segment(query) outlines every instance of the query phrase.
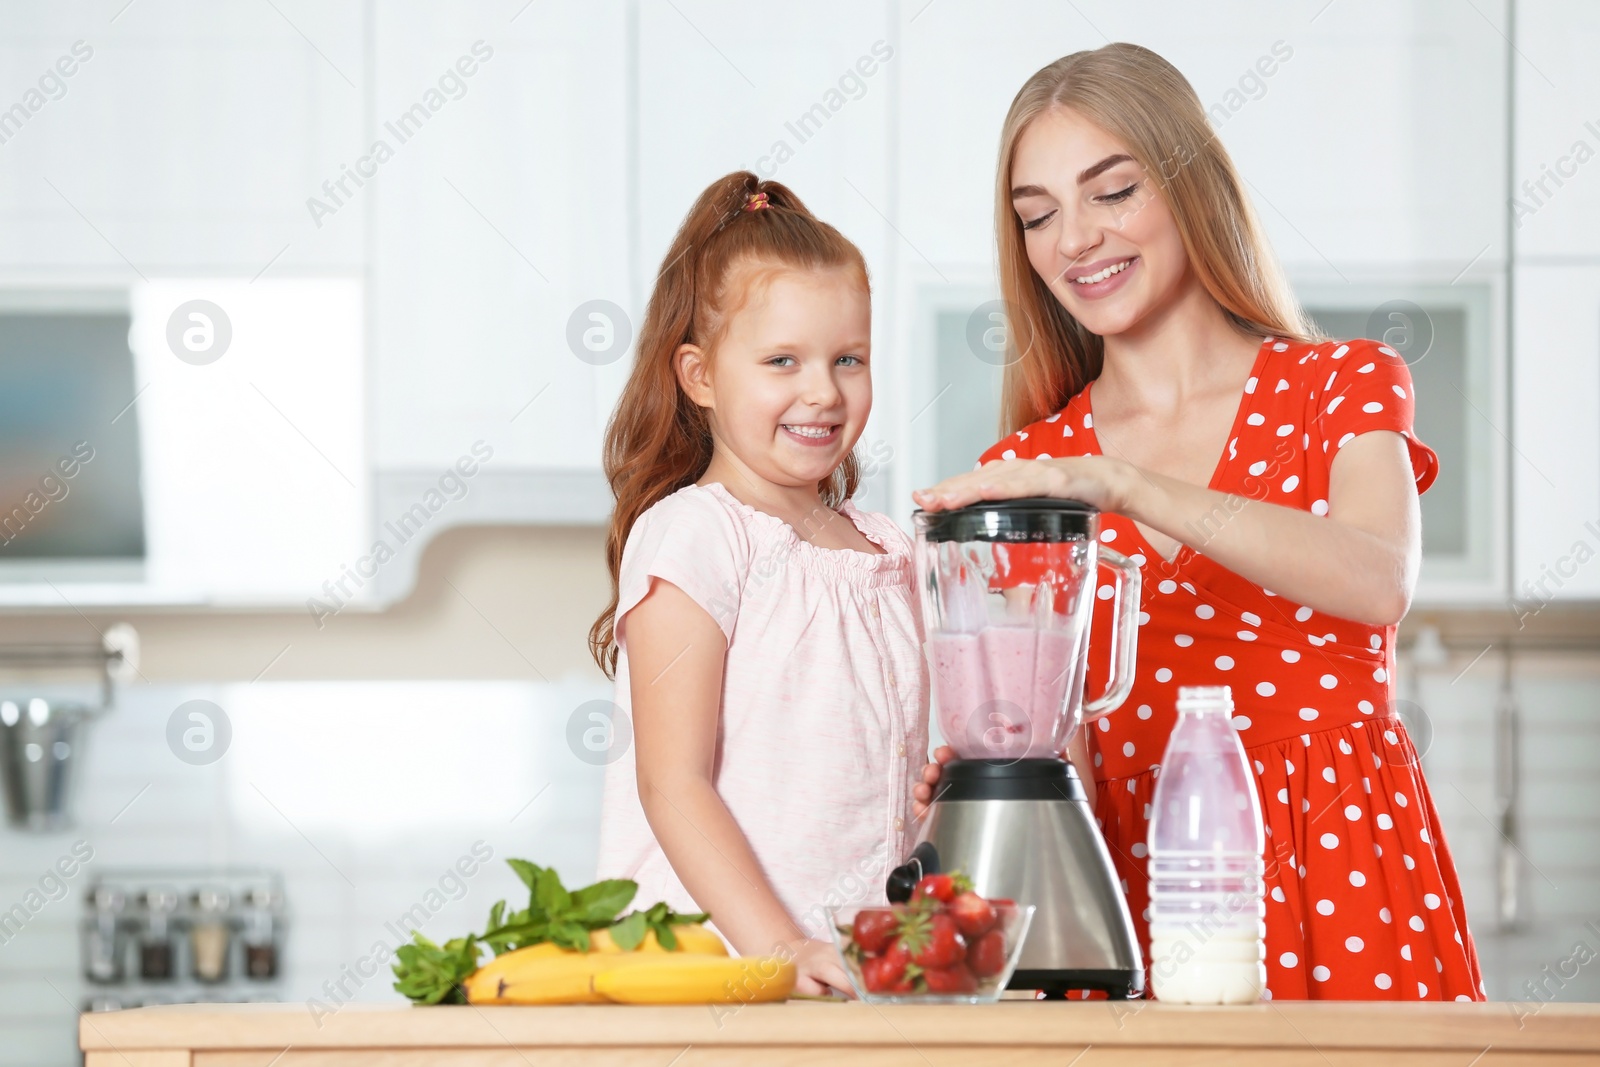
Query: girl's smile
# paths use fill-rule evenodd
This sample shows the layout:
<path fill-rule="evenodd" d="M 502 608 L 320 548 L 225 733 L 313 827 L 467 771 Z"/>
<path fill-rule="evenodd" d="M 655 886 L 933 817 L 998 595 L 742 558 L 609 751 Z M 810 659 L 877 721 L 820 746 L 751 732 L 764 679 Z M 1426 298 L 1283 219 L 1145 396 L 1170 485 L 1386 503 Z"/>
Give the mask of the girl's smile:
<path fill-rule="evenodd" d="M 832 444 L 836 441 L 841 424 L 784 424 L 780 428 L 794 438 L 804 447 L 820 447 Z"/>

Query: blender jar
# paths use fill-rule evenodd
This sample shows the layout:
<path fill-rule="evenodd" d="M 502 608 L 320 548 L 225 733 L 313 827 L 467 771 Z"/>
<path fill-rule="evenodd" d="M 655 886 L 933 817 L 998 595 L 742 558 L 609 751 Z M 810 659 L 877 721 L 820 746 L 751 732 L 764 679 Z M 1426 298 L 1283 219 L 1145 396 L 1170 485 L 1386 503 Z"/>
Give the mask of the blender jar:
<path fill-rule="evenodd" d="M 1140 585 L 1139 566 L 1099 544 L 1099 510 L 1082 502 L 1053 499 L 1024 499 L 978 503 L 964 508 L 914 514 L 919 592 L 928 638 L 927 648 L 941 734 L 962 760 L 1058 759 L 1083 718 L 1098 718 L 1119 706 L 1132 688 Z M 1113 570 L 1111 674 L 1105 694 L 1084 705 L 1083 686 L 1098 570 L 1103 565 Z"/>

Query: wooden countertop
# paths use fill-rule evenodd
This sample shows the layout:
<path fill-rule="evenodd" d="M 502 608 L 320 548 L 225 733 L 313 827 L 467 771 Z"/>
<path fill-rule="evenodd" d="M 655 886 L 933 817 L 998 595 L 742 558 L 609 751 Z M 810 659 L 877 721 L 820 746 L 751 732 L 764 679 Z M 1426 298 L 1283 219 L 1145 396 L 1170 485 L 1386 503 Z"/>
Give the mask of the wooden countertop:
<path fill-rule="evenodd" d="M 527 1067 L 531 1064 L 653 1064 L 658 1067 L 759 1062 L 765 1067 L 822 1061 L 827 1067 L 904 1062 L 931 1065 L 1002 1061 L 1009 1067 L 1036 1064 L 1241 1064 L 1341 1066 L 1360 1064 L 1493 1067 L 1524 1063 L 1600 1063 L 1600 1005 L 1479 1003 L 1288 1002 L 1224 1008 L 1142 1003 L 1012 1001 L 980 1006 L 877 1006 L 796 1001 L 783 1004 L 739 1006 L 416 1007 L 353 1004 L 316 1019 L 304 1004 L 161 1006 L 81 1016 L 79 1033 L 87 1067 L 328 1067 L 445 1063 L 481 1067 Z"/>

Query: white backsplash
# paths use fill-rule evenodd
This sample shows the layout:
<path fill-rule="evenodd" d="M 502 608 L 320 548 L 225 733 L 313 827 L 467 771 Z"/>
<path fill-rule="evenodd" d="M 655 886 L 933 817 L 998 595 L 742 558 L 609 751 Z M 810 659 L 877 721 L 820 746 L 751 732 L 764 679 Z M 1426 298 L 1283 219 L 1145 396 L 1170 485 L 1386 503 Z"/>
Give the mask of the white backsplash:
<path fill-rule="evenodd" d="M 77 1007 L 97 988 L 80 978 L 78 932 L 84 892 L 95 872 L 127 867 L 268 867 L 283 873 L 287 902 L 287 938 L 282 954 L 284 1000 L 334 1002 L 323 983 L 340 983 L 360 1001 L 397 1000 L 386 964 L 371 978 L 352 980 L 353 968 L 379 941 L 392 950 L 402 915 L 443 902 L 421 928 L 437 940 L 481 927 L 492 902 L 525 892 L 502 860 L 513 855 L 556 867 L 569 886 L 593 879 L 602 769 L 580 760 L 568 746 L 568 719 L 580 704 L 610 696 L 607 684 L 490 682 L 261 683 L 249 685 L 132 688 L 124 691 L 120 706 L 91 729 L 78 793 L 76 829 L 47 835 L 0 830 L 0 911 L 12 908 L 80 839 L 93 848 L 93 859 L 69 879 L 67 894 L 41 907 L 19 934 L 0 944 L 0 1054 L 2 1067 L 61 1067 L 76 1063 Z M 190 699 L 206 699 L 224 708 L 233 730 L 227 751 L 215 763 L 197 766 L 180 761 L 167 746 L 165 726 L 175 707 Z M 467 879 L 446 876 L 475 847 L 494 856 Z"/>

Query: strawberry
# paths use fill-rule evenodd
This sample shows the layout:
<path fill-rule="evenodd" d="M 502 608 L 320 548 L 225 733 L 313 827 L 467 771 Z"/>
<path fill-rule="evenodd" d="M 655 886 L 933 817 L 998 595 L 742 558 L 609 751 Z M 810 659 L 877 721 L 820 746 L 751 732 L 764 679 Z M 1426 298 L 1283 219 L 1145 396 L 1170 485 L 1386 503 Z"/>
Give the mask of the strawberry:
<path fill-rule="evenodd" d="M 851 933 L 852 941 L 870 956 L 880 954 L 894 936 L 899 926 L 899 917 L 894 910 L 887 908 L 863 908 L 856 914 Z"/>
<path fill-rule="evenodd" d="M 930 874 L 923 877 L 915 886 L 913 892 L 913 899 L 932 899 L 942 903 L 950 901 L 956 895 L 956 890 L 953 877 L 947 874 Z"/>
<path fill-rule="evenodd" d="M 963 935 L 970 939 L 985 933 L 994 926 L 997 918 L 995 910 L 989 901 L 969 890 L 958 894 L 948 903 L 947 912 L 954 920 Z"/>
<path fill-rule="evenodd" d="M 898 981 L 911 963 L 911 954 L 904 941 L 898 938 L 892 938 L 886 947 L 881 959 L 885 961 L 886 971 L 891 982 Z"/>
<path fill-rule="evenodd" d="M 991 929 L 971 942 L 967 950 L 966 961 L 973 974 L 981 978 L 993 977 L 1003 970 L 1006 959 L 1006 950 L 1002 931 L 998 929 Z"/>
<path fill-rule="evenodd" d="M 967 946 L 954 920 L 947 914 L 914 908 L 902 921 L 901 941 L 910 952 L 911 962 L 924 969 L 950 966 L 962 960 Z"/>
<path fill-rule="evenodd" d="M 862 983 L 869 992 L 886 992 L 897 981 L 897 976 L 892 976 L 892 963 L 883 956 L 865 958 L 861 965 Z"/>
<path fill-rule="evenodd" d="M 965 964 L 958 962 L 947 968 L 936 968 L 925 970 L 923 976 L 930 993 L 963 994 L 975 992 L 977 988 L 977 982 L 973 973 Z"/>
<path fill-rule="evenodd" d="M 891 941 L 883 955 L 869 957 L 861 963 L 862 982 L 870 993 L 907 993 L 913 991 L 915 978 L 921 974 L 921 969 L 910 963 L 910 953 L 898 939 Z"/>

